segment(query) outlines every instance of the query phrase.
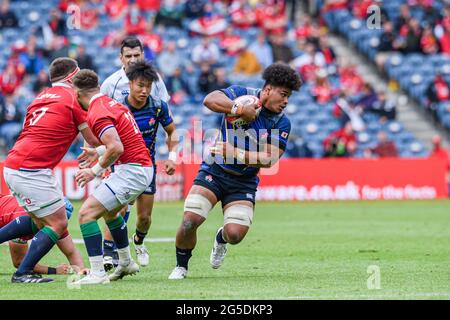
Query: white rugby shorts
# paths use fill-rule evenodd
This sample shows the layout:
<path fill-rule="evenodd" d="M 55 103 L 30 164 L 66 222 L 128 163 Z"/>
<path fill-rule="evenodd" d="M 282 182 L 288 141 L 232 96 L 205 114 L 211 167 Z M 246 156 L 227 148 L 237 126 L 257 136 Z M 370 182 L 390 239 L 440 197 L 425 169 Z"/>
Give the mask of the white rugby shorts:
<path fill-rule="evenodd" d="M 92 194 L 108 211 L 110 211 L 133 201 L 148 188 L 153 178 L 153 167 L 146 167 L 136 164 L 121 164 L 114 166 L 114 171 L 96 188 Z"/>
<path fill-rule="evenodd" d="M 12 194 L 17 200 L 20 206 L 24 208 L 28 212 L 39 218 L 42 218 L 55 212 L 62 207 L 65 206 L 62 190 L 58 182 L 51 169 L 41 169 L 37 170 L 31 169 L 22 169 L 16 170 L 5 167 L 3 172 L 5 180 Z"/>

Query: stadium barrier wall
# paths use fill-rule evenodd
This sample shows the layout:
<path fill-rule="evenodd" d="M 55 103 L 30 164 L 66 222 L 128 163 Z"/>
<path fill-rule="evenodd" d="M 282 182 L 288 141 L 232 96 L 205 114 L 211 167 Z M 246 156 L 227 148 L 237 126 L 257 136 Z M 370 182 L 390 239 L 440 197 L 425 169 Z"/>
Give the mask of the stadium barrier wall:
<path fill-rule="evenodd" d="M 403 159 L 394 158 L 390 159 L 283 159 L 275 169 L 261 169 L 260 182 L 257 195 L 257 201 L 307 201 L 330 200 L 392 200 L 448 198 L 446 164 L 443 160 L 434 158 L 422 159 Z M 158 162 L 157 169 L 157 186 L 156 201 L 174 201 L 183 199 L 188 193 L 199 168 L 199 164 L 178 164 L 175 175 L 169 176 L 163 172 L 163 162 Z M 74 178 L 78 169 L 76 161 L 63 161 L 55 169 L 55 173 L 59 180 L 65 194 L 71 199 L 83 199 L 95 188 L 100 180 L 93 181 L 85 188 L 78 187 Z M 0 162 L 1 180 L 1 193 L 9 193 L 3 178 L 3 163 Z"/>

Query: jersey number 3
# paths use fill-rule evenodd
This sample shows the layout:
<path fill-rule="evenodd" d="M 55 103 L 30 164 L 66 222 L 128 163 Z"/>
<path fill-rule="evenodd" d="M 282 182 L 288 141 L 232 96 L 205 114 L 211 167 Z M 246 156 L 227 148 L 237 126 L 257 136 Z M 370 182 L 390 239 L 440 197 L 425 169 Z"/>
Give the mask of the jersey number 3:
<path fill-rule="evenodd" d="M 140 133 L 138 126 L 135 120 L 133 115 L 129 112 L 128 112 L 124 114 L 127 119 L 129 120 L 132 125 L 134 129 L 135 133 Z"/>
<path fill-rule="evenodd" d="M 32 126 L 36 124 L 44 115 L 49 108 L 45 107 L 43 107 L 33 112 L 32 117 L 30 120 L 29 125 Z"/>

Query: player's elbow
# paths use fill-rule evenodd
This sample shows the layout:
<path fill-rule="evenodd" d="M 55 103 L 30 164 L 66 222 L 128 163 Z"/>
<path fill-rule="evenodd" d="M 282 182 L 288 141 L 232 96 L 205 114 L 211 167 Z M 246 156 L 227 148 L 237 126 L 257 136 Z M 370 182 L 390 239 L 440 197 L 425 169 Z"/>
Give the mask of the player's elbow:
<path fill-rule="evenodd" d="M 216 105 L 217 95 L 220 94 L 221 94 L 221 92 L 216 90 L 217 91 L 214 91 L 205 96 L 203 103 L 207 108 L 213 111 L 216 111 L 217 109 L 217 103 Z"/>

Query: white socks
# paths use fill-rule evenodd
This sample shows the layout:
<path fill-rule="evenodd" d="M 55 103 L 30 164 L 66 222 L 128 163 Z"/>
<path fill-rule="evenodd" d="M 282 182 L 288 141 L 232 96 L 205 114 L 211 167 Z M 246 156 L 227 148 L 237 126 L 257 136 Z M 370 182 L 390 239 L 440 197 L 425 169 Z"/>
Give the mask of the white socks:
<path fill-rule="evenodd" d="M 89 261 L 90 263 L 91 269 L 90 273 L 94 274 L 98 276 L 104 276 L 106 273 L 103 266 L 103 256 L 92 256 L 94 257 L 89 257 Z"/>
<path fill-rule="evenodd" d="M 131 261 L 131 257 L 130 248 L 128 245 L 127 247 L 120 249 L 118 249 L 119 261 L 119 265 L 125 266 L 129 264 Z"/>

